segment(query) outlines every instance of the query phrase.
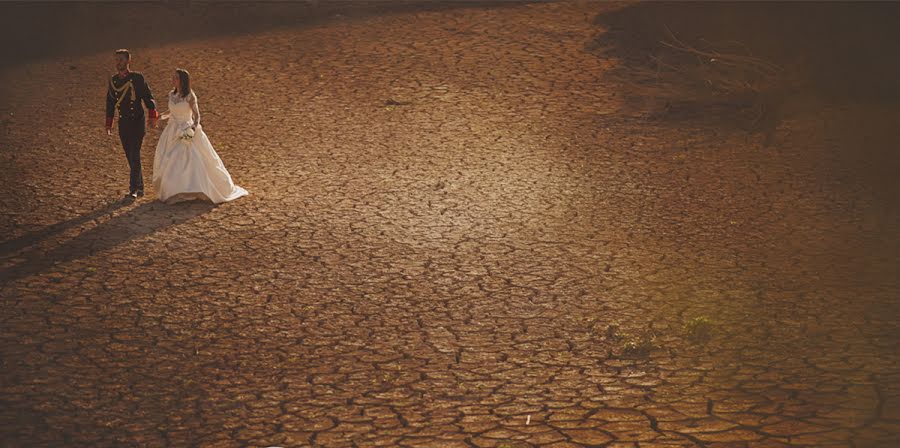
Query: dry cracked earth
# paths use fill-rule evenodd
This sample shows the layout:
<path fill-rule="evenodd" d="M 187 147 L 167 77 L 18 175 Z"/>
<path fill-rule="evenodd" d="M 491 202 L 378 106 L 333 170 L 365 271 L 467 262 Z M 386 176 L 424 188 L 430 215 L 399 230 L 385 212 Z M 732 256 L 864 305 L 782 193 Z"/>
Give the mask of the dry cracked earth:
<path fill-rule="evenodd" d="M 604 31 L 594 17 L 628 5 L 566 2 L 413 9 L 381 13 L 332 13 L 303 25 L 176 37 L 183 24 L 166 22 L 167 6 L 144 5 L 160 41 L 124 42 L 92 51 L 72 51 L 6 64 L 0 72 L 0 234 L 0 446 L 396 447 L 883 447 L 900 446 L 900 381 L 897 211 L 865 180 L 878 161 L 862 165 L 838 149 L 856 144 L 827 132 L 854 104 L 781 123 L 773 146 L 742 130 L 691 121 L 652 120 L 628 104 L 626 88 L 603 78 L 619 61 L 588 44 Z M 127 167 L 119 142 L 102 132 L 104 80 L 112 72 L 110 48 L 129 45 L 158 98 L 164 98 L 172 68 L 191 70 L 208 134 L 233 177 L 251 195 L 229 204 L 162 204 L 149 194 L 133 203 L 120 200 L 127 187 Z M 121 23 L 136 20 L 133 5 L 81 6 L 127 16 Z M 151 131 L 142 148 L 148 185 L 157 131 Z M 690 337 L 690 321 L 709 331 L 708 339 Z"/>

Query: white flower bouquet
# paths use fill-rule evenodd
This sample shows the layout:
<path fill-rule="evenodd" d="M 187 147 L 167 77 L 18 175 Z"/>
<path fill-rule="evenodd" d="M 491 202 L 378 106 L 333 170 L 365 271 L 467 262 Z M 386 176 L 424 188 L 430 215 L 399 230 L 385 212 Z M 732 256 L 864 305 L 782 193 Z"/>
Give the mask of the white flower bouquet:
<path fill-rule="evenodd" d="M 187 142 L 190 142 L 194 136 L 195 134 L 195 130 L 191 127 L 187 127 L 189 128 L 183 129 L 181 134 L 179 138 Z"/>

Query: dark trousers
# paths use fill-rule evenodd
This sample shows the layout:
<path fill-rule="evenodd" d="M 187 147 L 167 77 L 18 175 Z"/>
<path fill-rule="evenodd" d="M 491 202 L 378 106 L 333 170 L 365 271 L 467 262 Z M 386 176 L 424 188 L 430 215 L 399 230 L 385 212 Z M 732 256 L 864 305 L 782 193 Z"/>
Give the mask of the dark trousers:
<path fill-rule="evenodd" d="M 119 134 L 130 169 L 130 192 L 144 189 L 141 164 L 141 157 L 140 153 L 143 139 L 145 134 L 145 123 L 143 117 L 138 118 L 120 118 L 119 123 Z"/>

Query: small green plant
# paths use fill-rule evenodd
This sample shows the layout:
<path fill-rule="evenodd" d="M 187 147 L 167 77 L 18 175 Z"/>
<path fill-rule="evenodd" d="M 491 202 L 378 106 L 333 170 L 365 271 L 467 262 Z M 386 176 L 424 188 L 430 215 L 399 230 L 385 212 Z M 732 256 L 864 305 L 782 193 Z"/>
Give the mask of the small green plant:
<path fill-rule="evenodd" d="M 649 355 L 651 351 L 657 348 L 656 340 L 655 336 L 647 334 L 640 337 L 626 337 L 622 344 L 622 354 L 629 356 L 639 356 L 641 357 Z"/>
<path fill-rule="evenodd" d="M 711 320 L 706 316 L 697 316 L 688 321 L 684 325 L 684 329 L 687 339 L 696 343 L 708 341 L 711 336 L 713 325 Z"/>

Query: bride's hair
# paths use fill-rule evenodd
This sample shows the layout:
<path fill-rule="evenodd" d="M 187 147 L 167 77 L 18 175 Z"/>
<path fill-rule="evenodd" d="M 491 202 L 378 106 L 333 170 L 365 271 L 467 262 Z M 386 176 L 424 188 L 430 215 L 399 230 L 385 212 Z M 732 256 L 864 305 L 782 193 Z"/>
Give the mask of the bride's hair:
<path fill-rule="evenodd" d="M 191 93 L 190 80 L 190 76 L 189 72 L 183 69 L 179 68 L 176 69 L 176 73 L 179 78 L 180 82 L 181 90 L 173 89 L 172 93 L 178 93 L 182 97 L 186 97 Z"/>

